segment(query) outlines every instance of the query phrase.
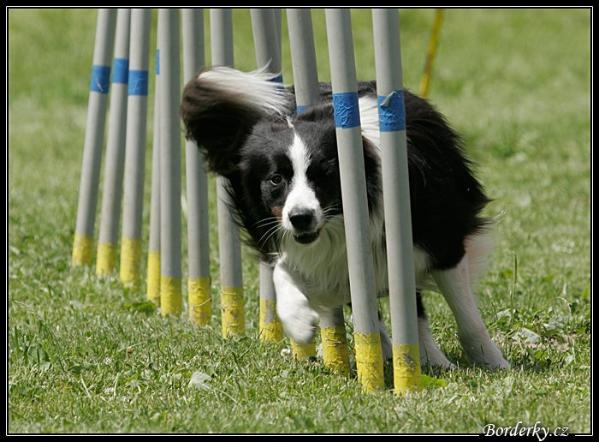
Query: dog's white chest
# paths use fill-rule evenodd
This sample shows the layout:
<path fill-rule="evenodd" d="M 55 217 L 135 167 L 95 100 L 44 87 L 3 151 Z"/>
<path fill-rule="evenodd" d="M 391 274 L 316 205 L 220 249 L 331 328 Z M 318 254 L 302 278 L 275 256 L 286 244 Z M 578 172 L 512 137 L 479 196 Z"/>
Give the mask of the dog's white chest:
<path fill-rule="evenodd" d="M 305 294 L 313 306 L 334 307 L 351 302 L 344 228 L 342 219 L 330 220 L 328 227 L 322 231 L 319 241 L 307 246 L 297 244 L 291 241 L 284 242 L 284 251 L 281 260 L 298 285 L 299 289 Z M 380 232 L 376 232 L 373 236 L 372 248 L 374 269 L 374 283 L 376 292 L 379 296 L 387 292 L 387 270 L 385 250 L 382 244 Z"/>

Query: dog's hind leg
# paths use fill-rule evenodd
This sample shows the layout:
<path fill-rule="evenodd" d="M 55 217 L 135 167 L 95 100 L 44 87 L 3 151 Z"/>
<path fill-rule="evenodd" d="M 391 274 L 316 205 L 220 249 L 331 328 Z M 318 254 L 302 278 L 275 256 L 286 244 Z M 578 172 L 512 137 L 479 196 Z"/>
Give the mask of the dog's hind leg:
<path fill-rule="evenodd" d="M 464 255 L 460 262 L 453 268 L 443 270 L 433 271 L 432 275 L 445 298 L 456 319 L 459 338 L 466 355 L 470 361 L 492 369 L 509 368 L 509 364 L 504 358 L 499 348 L 491 340 L 481 316 L 471 287 L 468 255 Z"/>
<path fill-rule="evenodd" d="M 428 365 L 434 367 L 446 369 L 451 369 L 455 367 L 446 357 L 440 349 L 432 336 L 429 325 L 421 299 L 421 294 L 419 289 L 416 293 L 417 299 L 418 329 L 419 337 L 419 348 L 421 363 L 422 366 Z M 386 360 L 391 360 L 393 356 L 392 353 L 392 342 L 389 336 L 379 310 L 379 328 L 381 336 L 381 340 L 383 355 Z"/>

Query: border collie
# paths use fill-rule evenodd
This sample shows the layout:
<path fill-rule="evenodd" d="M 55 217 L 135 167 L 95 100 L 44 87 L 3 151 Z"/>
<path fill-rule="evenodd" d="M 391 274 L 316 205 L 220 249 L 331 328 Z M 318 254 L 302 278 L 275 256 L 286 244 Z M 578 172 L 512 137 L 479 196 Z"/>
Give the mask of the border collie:
<path fill-rule="evenodd" d="M 277 296 L 277 311 L 287 335 L 303 344 L 313 337 L 317 323 L 338 307 L 350 302 L 344 225 L 331 88 L 329 84 L 320 84 L 320 104 L 304 113 L 296 113 L 293 88 L 285 88 L 273 81 L 275 76 L 262 70 L 246 73 L 228 67 L 214 67 L 204 70 L 186 85 L 182 96 L 181 115 L 186 127 L 186 138 L 195 140 L 203 152 L 210 170 L 228 179 L 234 214 L 247 233 L 249 243 L 268 261 L 274 264 L 274 280 Z M 420 352 L 423 365 L 445 368 L 453 367 L 432 336 L 419 292 L 429 280 L 434 280 L 455 316 L 461 345 L 470 361 L 492 369 L 509 367 L 500 350 L 491 340 L 477 307 L 473 289 L 490 249 L 490 221 L 479 214 L 489 201 L 463 153 L 460 138 L 449 126 L 442 115 L 423 99 L 406 91 L 405 100 L 411 202 Z M 369 231 L 374 259 L 377 295 L 384 296 L 387 289 L 387 278 L 377 98 L 375 82 L 360 82 L 358 89 L 369 214 Z M 385 357 L 391 357 L 391 345 L 380 318 L 379 324 Z"/>

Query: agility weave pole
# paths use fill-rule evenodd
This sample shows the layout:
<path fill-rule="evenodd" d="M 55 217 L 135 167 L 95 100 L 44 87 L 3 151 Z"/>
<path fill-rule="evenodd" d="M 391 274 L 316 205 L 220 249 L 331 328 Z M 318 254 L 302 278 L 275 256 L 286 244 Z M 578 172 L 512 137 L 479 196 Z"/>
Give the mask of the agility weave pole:
<path fill-rule="evenodd" d="M 150 217 L 146 289 L 146 293 L 147 299 L 160 307 L 160 237 L 161 233 L 160 212 L 160 191 L 161 187 L 160 180 L 160 166 L 161 162 L 160 141 L 160 95 L 161 93 L 159 77 L 160 73 L 160 55 L 159 42 L 161 37 L 158 31 L 157 40 L 157 45 L 155 57 L 155 75 L 153 129 L 153 140 L 152 163 Z"/>
<path fill-rule="evenodd" d="M 273 9 L 251 9 L 252 28 L 256 57 L 257 68 L 262 68 L 266 66 L 269 72 L 276 74 L 281 72 L 280 47 L 280 33 L 277 29 L 278 20 Z M 275 288 L 272 280 L 273 276 L 273 269 L 271 265 L 265 262 L 261 262 L 259 267 L 260 277 L 260 308 L 259 333 L 261 340 L 269 342 L 277 342 L 283 339 L 283 332 L 281 323 L 276 314 L 276 297 Z M 272 80 L 282 84 L 283 80 L 281 75 Z"/>
<path fill-rule="evenodd" d="M 161 160 L 160 179 L 160 218 L 161 224 L 160 251 L 160 309 L 163 316 L 173 314 L 178 315 L 182 312 L 181 227 L 181 185 L 180 181 L 181 159 L 179 108 L 181 88 L 179 74 L 179 15 L 177 10 L 167 9 L 160 9 L 158 13 L 160 60 L 160 73 L 159 77 L 160 91 L 160 156 Z"/>
<path fill-rule="evenodd" d="M 244 300 L 240 236 L 239 229 L 235 223 L 229 209 L 230 200 L 227 190 L 227 179 L 222 177 L 217 177 L 217 206 L 221 293 L 220 291 L 222 333 L 224 337 L 245 334 L 245 323 Z M 210 9 L 212 65 L 234 66 L 232 18 L 231 10 L 221 9 Z"/>
<path fill-rule="evenodd" d="M 296 109 L 298 113 L 303 113 L 320 101 L 316 56 L 310 10 L 300 9 L 287 9 L 287 15 L 296 101 Z M 350 371 L 348 350 L 343 313 L 343 309 L 339 308 L 331 317 L 320 323 L 320 329 L 323 360 L 325 366 L 335 372 L 348 375 Z M 297 356 L 307 353 L 312 356 L 311 347 L 304 351 L 302 347 L 292 343 L 292 348 Z"/>
<path fill-rule="evenodd" d="M 284 338 L 282 325 L 276 313 L 276 294 L 273 279 L 273 270 L 270 264 L 262 261 L 261 260 L 259 272 L 259 295 L 260 299 L 259 310 L 259 333 L 260 339 L 266 342 L 279 342 Z"/>
<path fill-rule="evenodd" d="M 400 395 L 421 385 L 410 219 L 409 190 L 398 19 L 397 10 L 372 10 L 380 121 L 391 318 L 393 339 L 395 391 Z M 366 392 L 383 388 L 382 355 L 378 325 L 372 258 L 368 234 L 368 214 L 350 14 L 348 10 L 326 10 L 326 17 L 336 130 L 338 141 L 346 233 L 352 240 L 348 245 L 348 261 L 352 302 L 354 310 L 354 338 L 359 381 Z M 156 90 L 150 240 L 148 263 L 148 298 L 160 305 L 162 315 L 179 314 L 183 307 L 181 284 L 180 125 L 178 114 L 180 95 L 179 70 L 179 10 L 159 9 L 156 67 Z M 141 229 L 134 222 L 141 214 L 144 152 L 147 107 L 149 24 L 150 11 L 131 10 L 129 54 L 125 48 L 127 10 L 120 9 L 113 67 L 113 93 L 108 140 L 118 146 L 118 135 L 123 129 L 123 111 L 127 109 L 126 164 L 136 163 L 133 174 L 137 179 L 128 185 L 135 199 L 124 197 L 123 217 L 130 205 L 134 228 Z M 203 161 L 195 144 L 186 144 L 188 200 L 189 281 L 189 318 L 194 324 L 207 325 L 211 317 L 206 175 L 203 171 Z M 227 201 L 226 183 L 219 177 L 218 200 L 222 331 L 224 336 L 243 334 L 245 330 L 239 230 L 233 222 Z M 110 46 L 114 43 L 115 17 L 110 11 L 100 10 L 98 21 L 82 173 L 99 168 L 102 140 L 99 125 L 104 125 L 109 75 Z M 320 100 L 310 10 L 291 10 L 287 12 L 298 113 L 304 112 Z M 281 72 L 280 41 L 275 10 L 252 11 L 257 65 L 263 66 L 270 62 L 270 71 Z M 349 359 L 342 308 L 320 323 L 324 364 L 334 372 L 349 374 Z M 203 11 L 185 10 L 181 12 L 184 38 L 185 79 L 189 80 L 203 66 Z M 283 334 L 274 309 L 276 298 L 270 266 L 262 262 L 260 277 L 260 337 L 267 341 L 278 341 Z M 212 65 L 233 65 L 231 10 L 211 10 Z M 87 243 L 83 243 L 77 229 L 73 260 L 74 265 L 90 263 L 93 232 L 93 212 L 89 215 L 94 178 L 96 198 L 99 178 L 85 175 L 82 179 L 78 217 L 91 222 Z M 105 188 L 119 179 L 119 148 L 108 148 L 111 172 L 105 175 Z M 292 341 L 293 354 L 299 359 L 315 355 L 314 346 L 299 346 Z M 103 236 L 98 247 L 98 274 L 110 273 L 109 259 L 99 257 Z M 128 90 L 128 103 L 122 104 L 123 88 Z M 124 264 L 121 260 L 121 280 L 135 282 L 138 275 L 129 280 L 122 277 Z M 127 227 L 123 221 L 123 238 L 127 239 Z M 88 196 L 81 205 L 83 189 Z M 125 70 L 127 56 L 131 65 Z M 156 289 L 159 272 L 160 290 Z"/>
<path fill-rule="evenodd" d="M 212 311 L 211 288 L 209 261 L 210 246 L 209 241 L 208 198 L 208 181 L 201 152 L 195 142 L 187 140 L 186 145 L 187 214 L 188 244 L 188 305 L 189 319 L 195 324 L 202 326 L 210 324 Z M 192 79 L 204 65 L 204 26 L 202 9 L 183 9 L 181 13 L 183 34 L 184 74 L 185 83 Z"/>
<path fill-rule="evenodd" d="M 90 265 L 92 260 L 94 227 L 99 181 L 100 170 L 106 113 L 106 103 L 110 85 L 110 62 L 113 54 L 116 20 L 116 11 L 112 9 L 101 9 L 98 13 L 88 107 L 79 192 L 78 209 L 72 257 L 72 264 L 76 266 L 81 265 Z"/>
<path fill-rule="evenodd" d="M 128 79 L 129 66 L 130 17 L 131 13 L 129 9 L 118 9 L 117 16 L 114 55 L 112 66 L 111 85 L 112 91 L 108 113 L 108 128 L 106 152 L 106 161 L 104 173 L 99 233 L 96 263 L 96 273 L 101 276 L 111 274 L 116 266 L 116 260 L 118 237 L 118 230 L 122 197 L 122 184 L 124 169 L 124 163 L 126 136 Z"/>
<path fill-rule="evenodd" d="M 121 244 L 120 278 L 124 284 L 131 285 L 140 284 L 141 239 L 146 139 L 148 84 L 149 45 L 151 11 L 143 9 L 133 9 L 131 13 L 131 32 L 130 57 L 128 88 L 127 121 L 124 186 L 123 191 L 123 220 Z"/>
<path fill-rule="evenodd" d="M 420 384 L 420 364 L 413 252 L 406 130 L 399 29 L 399 15 L 396 9 L 374 9 L 372 13 L 379 117 L 380 125 L 381 155 L 386 241 L 393 352 L 394 382 L 395 392 L 399 394 L 418 388 Z"/>
<path fill-rule="evenodd" d="M 310 10 L 302 9 L 286 9 L 288 25 L 295 93 L 297 112 L 302 113 L 306 111 L 309 107 L 318 103 L 320 99 L 317 68 L 312 23 Z"/>
<path fill-rule="evenodd" d="M 369 221 L 362 139 L 361 131 L 350 12 L 346 9 L 327 9 L 325 13 L 332 85 L 334 113 L 338 151 L 345 230 L 345 237 L 353 239 L 346 242 L 354 328 L 354 338 L 358 378 L 365 392 L 382 389 L 384 385 L 382 348 L 377 316 L 377 300 L 375 291 L 373 261 L 368 225 Z"/>

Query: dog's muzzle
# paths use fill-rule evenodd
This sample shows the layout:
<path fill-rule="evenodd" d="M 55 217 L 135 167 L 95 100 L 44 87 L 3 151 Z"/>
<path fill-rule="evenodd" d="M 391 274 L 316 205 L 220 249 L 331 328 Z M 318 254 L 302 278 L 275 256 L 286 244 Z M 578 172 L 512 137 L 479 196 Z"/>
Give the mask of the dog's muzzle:
<path fill-rule="evenodd" d="M 292 209 L 289 214 L 289 220 L 292 225 L 294 230 L 293 235 L 296 241 L 302 244 L 308 244 L 314 241 L 318 238 L 320 232 L 317 228 L 317 222 L 314 211 L 310 209 Z"/>

